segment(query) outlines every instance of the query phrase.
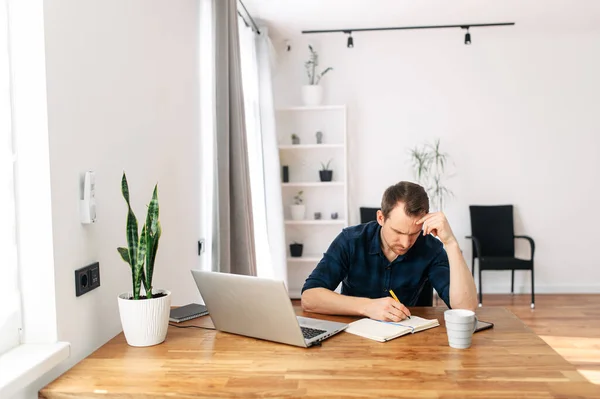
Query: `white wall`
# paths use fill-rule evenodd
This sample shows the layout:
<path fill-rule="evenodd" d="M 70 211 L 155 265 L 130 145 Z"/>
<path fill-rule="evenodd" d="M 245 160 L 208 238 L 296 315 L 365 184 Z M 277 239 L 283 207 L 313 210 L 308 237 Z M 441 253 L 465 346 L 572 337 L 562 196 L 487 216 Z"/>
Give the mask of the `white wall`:
<path fill-rule="evenodd" d="M 163 228 L 154 278 L 154 287 L 172 290 L 172 304 L 179 305 L 200 299 L 189 270 L 198 266 L 197 244 L 200 228 L 198 84 L 197 72 L 198 4 L 193 0 L 168 1 L 164 0 L 107 0 L 103 1 L 56 0 L 45 3 L 45 21 L 49 127 L 58 340 L 71 342 L 71 358 L 57 370 L 31 386 L 29 395 L 91 353 L 121 331 L 116 295 L 132 288 L 129 266 L 122 261 L 116 250 L 117 246 L 126 246 L 125 230 L 126 206 L 120 191 L 121 172 L 126 171 L 134 210 L 141 230 L 154 185 L 158 183 L 161 222 Z M 90 169 L 96 171 L 97 224 L 86 226 L 79 223 L 78 206 L 81 174 Z M 100 262 L 101 287 L 79 298 L 75 297 L 74 270 L 96 261 Z"/>
<path fill-rule="evenodd" d="M 354 33 L 354 49 L 346 49 L 346 35 L 339 34 L 298 36 L 291 39 L 293 51 L 285 53 L 283 43 L 278 46 L 279 66 L 276 82 L 276 102 L 279 106 L 300 104 L 300 86 L 306 82 L 303 63 L 308 57 L 307 43 L 313 43 L 320 53 L 322 67 L 332 66 L 335 70 L 323 78 L 327 104 L 347 103 L 349 108 L 350 196 L 351 222 L 358 223 L 358 206 L 378 206 L 384 189 L 399 180 L 413 180 L 406 153 L 410 147 L 438 137 L 455 162 L 455 176 L 447 181 L 455 195 L 446 208 L 447 216 L 470 264 L 471 244 L 462 237 L 470 233 L 469 204 L 515 204 L 516 234 L 529 234 L 536 240 L 536 292 L 600 292 L 600 261 L 592 254 L 600 238 L 600 217 L 595 210 L 600 194 L 600 122 L 598 118 L 600 83 L 600 56 L 596 50 L 600 45 L 600 29 L 535 31 L 517 23 L 515 27 L 471 29 L 473 45 L 464 46 L 464 32 L 460 29 Z M 510 292 L 510 272 L 486 272 L 484 276 L 484 292 Z M 515 284 L 517 292 L 529 292 L 529 272 L 517 272 Z M 518 255 L 528 256 L 525 243 L 518 243 Z"/>

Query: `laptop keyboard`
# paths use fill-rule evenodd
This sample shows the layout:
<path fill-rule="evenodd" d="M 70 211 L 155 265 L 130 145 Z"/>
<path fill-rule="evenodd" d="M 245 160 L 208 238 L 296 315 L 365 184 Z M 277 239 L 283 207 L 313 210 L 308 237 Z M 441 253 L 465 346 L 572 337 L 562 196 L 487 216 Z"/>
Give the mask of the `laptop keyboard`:
<path fill-rule="evenodd" d="M 302 332 L 305 339 L 310 339 L 315 337 L 326 332 L 326 330 L 315 329 L 306 327 L 301 327 Z"/>

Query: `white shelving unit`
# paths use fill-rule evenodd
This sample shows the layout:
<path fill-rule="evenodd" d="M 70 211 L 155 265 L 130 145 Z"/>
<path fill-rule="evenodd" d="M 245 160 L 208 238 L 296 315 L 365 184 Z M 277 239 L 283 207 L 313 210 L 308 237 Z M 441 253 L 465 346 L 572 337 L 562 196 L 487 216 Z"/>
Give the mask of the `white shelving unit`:
<path fill-rule="evenodd" d="M 279 151 L 281 166 L 287 165 L 289 169 L 289 182 L 282 182 L 282 198 L 284 207 L 288 281 L 288 291 L 291 298 L 299 298 L 301 289 L 306 279 L 320 260 L 332 241 L 348 223 L 347 109 L 345 105 L 329 105 L 310 107 L 291 107 L 281 108 L 276 111 L 276 117 Z M 292 220 L 289 205 L 293 204 L 293 197 L 302 190 L 307 213 L 304 220 Z M 331 160 L 330 168 L 333 172 L 332 182 L 320 182 L 319 170 Z M 289 245 L 294 242 L 303 243 L 303 256 L 291 258 Z M 292 144 L 291 134 L 296 134 L 300 139 L 300 144 Z M 316 132 L 321 131 L 323 135 L 322 143 L 317 145 Z M 321 219 L 315 219 L 315 212 L 321 212 Z M 339 217 L 332 218 L 334 211 Z"/>
<path fill-rule="evenodd" d="M 346 221 L 337 219 L 335 220 L 303 220 L 299 221 L 293 220 L 286 220 L 285 223 L 287 225 L 341 225 L 346 226 Z"/>
<path fill-rule="evenodd" d="M 343 186 L 346 184 L 343 182 L 298 182 L 294 183 L 282 183 L 282 187 L 317 187 L 338 186 Z"/>

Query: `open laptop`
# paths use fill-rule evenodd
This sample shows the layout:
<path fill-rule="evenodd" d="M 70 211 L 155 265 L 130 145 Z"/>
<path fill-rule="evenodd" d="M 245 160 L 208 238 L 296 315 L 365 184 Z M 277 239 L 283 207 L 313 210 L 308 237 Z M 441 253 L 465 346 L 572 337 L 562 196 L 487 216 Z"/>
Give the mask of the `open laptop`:
<path fill-rule="evenodd" d="M 283 281 L 225 273 L 191 270 L 193 277 L 217 330 L 276 342 L 303 347 L 309 347 L 347 328 L 349 324 L 296 316 L 294 310 Z"/>

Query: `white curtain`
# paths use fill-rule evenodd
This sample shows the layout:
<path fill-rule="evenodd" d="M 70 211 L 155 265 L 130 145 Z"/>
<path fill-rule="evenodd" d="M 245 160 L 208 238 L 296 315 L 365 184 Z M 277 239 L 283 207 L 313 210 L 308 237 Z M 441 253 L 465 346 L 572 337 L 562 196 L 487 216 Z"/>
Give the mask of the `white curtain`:
<path fill-rule="evenodd" d="M 260 28 L 260 34 L 255 33 L 240 17 L 239 22 L 240 48 L 247 134 L 248 140 L 248 155 L 249 161 L 257 268 L 257 276 L 282 280 L 287 284 L 287 273 L 279 157 L 275 128 L 275 115 L 272 91 L 272 69 L 275 52 L 269 39 L 267 28 Z"/>
<path fill-rule="evenodd" d="M 21 325 L 20 300 L 20 292 L 18 282 L 18 265 L 16 235 L 15 200 L 14 191 L 14 173 L 13 168 L 15 159 L 12 141 L 10 81 L 9 65 L 7 7 L 6 1 L 0 1 L 0 257 L 0 294 L 2 298 L 2 303 L 0 307 L 0 354 L 20 344 L 20 337 L 19 330 Z"/>
<path fill-rule="evenodd" d="M 199 258 L 199 266 L 201 270 L 209 271 L 213 269 L 213 264 L 218 257 L 218 233 L 216 221 L 217 215 L 216 207 L 214 203 L 214 186 L 216 142 L 215 123 L 216 114 L 215 81 L 215 35 L 213 23 L 213 0 L 201 0 L 199 12 L 200 23 L 199 28 L 199 80 L 200 122 L 200 166 L 201 170 L 200 185 L 201 197 L 200 236 L 205 238 L 204 246 L 204 253 Z"/>

